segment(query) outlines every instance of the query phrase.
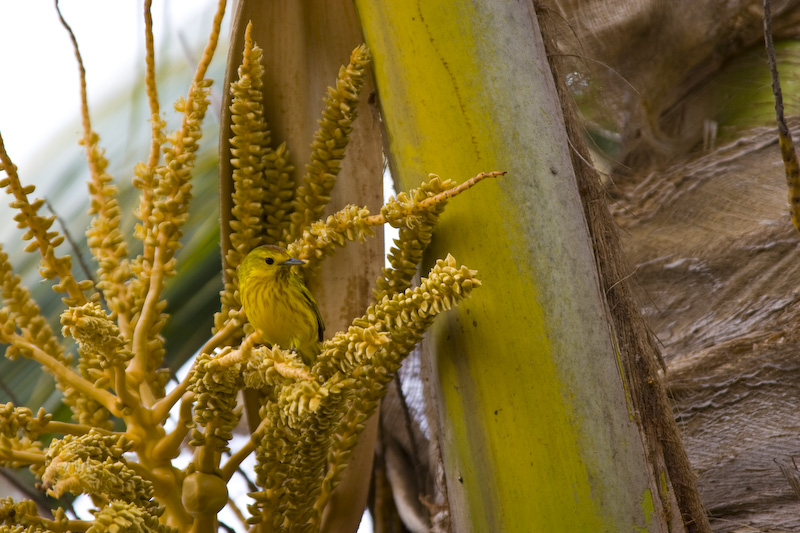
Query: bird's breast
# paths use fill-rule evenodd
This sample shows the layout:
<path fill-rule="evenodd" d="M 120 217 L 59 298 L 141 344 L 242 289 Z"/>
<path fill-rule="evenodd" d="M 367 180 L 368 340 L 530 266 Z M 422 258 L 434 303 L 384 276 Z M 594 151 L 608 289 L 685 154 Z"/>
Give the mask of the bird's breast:
<path fill-rule="evenodd" d="M 264 341 L 273 345 L 278 344 L 282 349 L 300 348 L 316 341 L 317 337 L 317 320 L 313 311 L 308 306 L 300 294 L 293 294 L 288 283 L 280 283 L 278 279 L 273 279 L 271 283 L 257 283 L 251 286 L 244 287 L 241 292 L 244 311 L 247 318 L 254 328 L 260 332 Z"/>

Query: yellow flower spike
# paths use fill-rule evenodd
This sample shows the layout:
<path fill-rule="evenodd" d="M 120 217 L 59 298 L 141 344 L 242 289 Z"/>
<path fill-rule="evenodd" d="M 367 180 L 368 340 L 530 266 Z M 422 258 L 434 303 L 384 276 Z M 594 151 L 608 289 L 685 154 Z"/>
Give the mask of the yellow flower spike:
<path fill-rule="evenodd" d="M 352 51 L 349 65 L 340 69 L 335 88 L 328 88 L 328 94 L 324 101 L 326 106 L 320 125 L 311 144 L 312 152 L 310 164 L 306 166 L 306 173 L 298 189 L 293 205 L 290 225 L 282 242 L 290 242 L 300 237 L 303 229 L 320 217 L 330 198 L 330 194 L 338 173 L 343 152 L 348 143 L 353 121 L 356 117 L 355 110 L 358 104 L 358 95 L 366 77 L 366 69 L 370 59 L 366 46 L 362 45 Z"/>
<path fill-rule="evenodd" d="M 292 203 L 295 195 L 294 168 L 288 161 L 288 150 L 285 143 L 281 143 L 275 150 L 270 149 L 266 152 L 263 162 L 267 187 L 264 192 L 264 209 L 263 220 L 268 238 L 262 242 L 269 244 L 285 244 L 283 239 L 289 225 L 291 212 L 293 208 Z"/>
<path fill-rule="evenodd" d="M 68 365 L 72 362 L 70 357 L 64 354 L 64 350 L 47 322 L 41 314 L 39 307 L 31 297 L 30 292 L 22 286 L 20 278 L 13 272 L 6 253 L 2 249 L 0 244 L 0 285 L 2 285 L 2 294 L 8 315 L 1 317 L 5 333 L 9 334 L 15 331 L 15 326 L 25 331 L 28 336 L 34 339 L 34 344 L 64 364 Z"/>
<path fill-rule="evenodd" d="M 117 326 L 97 303 L 88 303 L 81 307 L 73 307 L 65 311 L 61 317 L 63 335 L 73 337 L 78 343 L 81 357 L 78 363 L 78 370 L 81 376 L 93 382 L 96 388 L 103 390 L 113 384 L 120 396 L 120 407 L 126 414 L 130 414 L 130 408 L 139 401 L 132 396 L 125 383 L 125 365 L 133 356 L 125 347 L 125 342 Z M 110 429 L 109 413 L 94 400 L 76 398 L 75 403 L 79 423 L 92 422 L 103 428 Z M 68 390 L 67 397 L 72 397 L 72 393 Z"/>
<path fill-rule="evenodd" d="M 117 188 L 111 184 L 112 177 L 105 172 L 108 162 L 102 150 L 98 147 L 99 137 L 92 131 L 88 118 L 88 108 L 84 99 L 83 106 L 85 134 L 83 143 L 86 147 L 87 158 L 91 175 L 90 190 L 92 197 L 89 214 L 94 216 L 86 234 L 90 250 L 99 264 L 98 273 L 100 280 L 97 287 L 102 290 L 106 301 L 110 307 L 113 317 L 122 312 L 122 324 L 127 325 L 129 319 L 127 306 L 125 300 L 118 297 L 128 292 L 124 284 L 132 275 L 127 258 L 128 254 L 127 245 L 120 230 L 121 213 L 116 198 Z M 80 282 L 79 287 L 83 290 L 91 289 L 91 281 Z"/>
<path fill-rule="evenodd" d="M 42 464 L 44 460 L 44 455 L 41 449 L 41 443 L 36 439 L 41 431 L 42 421 L 33 419 L 31 411 L 26 408 L 15 408 L 10 402 L 0 407 L 0 464 L 9 468 L 20 468 Z"/>
<path fill-rule="evenodd" d="M 82 424 L 94 423 L 101 428 L 110 428 L 109 411 L 96 400 L 87 396 L 86 391 L 76 387 L 65 379 L 75 375 L 70 368 L 71 357 L 65 356 L 61 347 L 27 291 L 20 286 L 19 280 L 11 271 L 5 254 L 0 249 L 0 278 L 2 279 L 4 300 L 12 312 L 4 321 L 0 340 L 13 343 L 6 351 L 6 356 L 12 359 L 20 354 L 20 347 L 14 345 L 14 339 L 19 339 L 14 326 L 18 323 L 21 333 L 42 351 L 41 357 L 51 360 L 50 363 L 42 366 L 56 378 L 58 387 L 63 391 L 65 403 L 72 409 L 74 418 Z M 105 375 L 105 368 L 114 364 L 122 365 L 130 355 L 117 354 L 113 346 L 106 349 L 107 359 L 101 360 L 98 356 L 99 350 L 92 348 L 81 351 L 82 358 L 78 365 L 78 374 L 90 382 L 94 382 L 96 388 L 105 389 L 112 375 Z M 106 336 L 108 341 L 114 343 L 119 333 L 115 325 L 113 330 L 100 328 L 100 337 Z M 86 305 L 94 309 L 100 309 L 95 302 Z M 23 353 L 28 357 L 32 356 L 30 349 L 24 349 Z M 123 342 L 118 339 L 115 344 L 118 348 Z"/>
<path fill-rule="evenodd" d="M 55 257 L 53 240 L 59 235 L 54 231 L 48 231 L 56 217 L 43 217 L 37 213 L 40 207 L 44 204 L 44 200 L 38 199 L 30 203 L 27 196 L 33 192 L 31 186 L 22 187 L 15 166 L 8 155 L 3 144 L 2 136 L 0 136 L 0 165 L 6 174 L 6 178 L 0 180 L 0 187 L 4 187 L 16 200 L 12 203 L 19 212 L 14 218 L 20 228 L 28 228 L 22 239 L 32 241 L 25 248 L 27 252 L 38 248 L 42 257 L 40 272 L 47 279 L 60 278 L 58 285 L 61 292 L 69 294 L 61 299 L 68 305 L 79 305 L 87 302 L 87 297 L 79 287 L 71 272 L 71 261 L 69 256 Z"/>
<path fill-rule="evenodd" d="M 274 473 L 277 469 L 285 472 L 287 484 L 280 485 L 287 491 L 279 498 L 265 492 L 256 498 L 256 508 L 263 513 L 262 518 L 277 523 L 314 523 L 347 460 L 367 417 L 373 411 L 402 360 L 419 340 L 433 318 L 433 313 L 443 307 L 439 302 L 462 299 L 470 292 L 465 286 L 469 279 L 459 279 L 449 274 L 456 260 L 449 258 L 436 264 L 427 278 L 423 279 L 419 287 L 383 299 L 355 321 L 345 334 L 339 333 L 326 343 L 313 371 L 328 378 L 324 383 L 280 383 L 277 405 L 284 408 L 276 414 L 271 408 L 262 412 L 269 429 L 265 432 L 272 444 L 271 452 L 266 447 L 257 451 L 258 471 Z M 288 467 L 277 462 L 287 453 L 292 466 Z M 260 477 L 258 481 L 276 486 L 276 480 L 267 481 Z M 319 457 L 319 451 L 326 449 L 325 460 Z M 418 310 L 420 301 L 429 307 Z M 292 452 L 275 452 L 288 449 Z M 324 480 L 319 484 L 320 474 Z"/>
<path fill-rule="evenodd" d="M 239 300 L 235 295 L 238 285 L 236 269 L 250 250 L 262 244 L 273 244 L 288 226 L 287 212 L 291 207 L 290 199 L 293 193 L 293 184 L 287 173 L 288 169 L 277 168 L 285 166 L 284 158 L 276 155 L 270 144 L 270 133 L 263 115 L 261 86 L 264 69 L 261 64 L 261 51 L 251 38 L 251 25 L 248 25 L 245 35 L 245 45 L 242 64 L 239 68 L 239 79 L 231 84 L 232 102 L 230 106 L 233 136 L 230 140 L 234 188 L 230 239 L 231 247 L 225 256 L 226 285 L 221 295 L 222 309 L 215 317 L 215 328 L 220 329 L 240 306 Z M 265 219 L 274 223 L 265 227 L 261 222 Z"/>
<path fill-rule="evenodd" d="M 42 476 L 43 484 L 50 494 L 57 497 L 67 492 L 77 494 L 84 493 L 98 496 L 102 499 L 117 499 L 129 502 L 153 514 L 160 514 L 161 508 L 157 501 L 153 499 L 153 488 L 151 482 L 144 479 L 130 468 L 124 456 L 133 444 L 120 436 L 105 436 L 93 430 L 86 434 L 79 436 L 68 435 L 53 443 L 46 453 L 46 467 Z"/>
<path fill-rule="evenodd" d="M 110 502 L 94 512 L 94 523 L 86 532 L 91 533 L 113 532 L 118 533 L 177 533 L 178 529 L 160 523 L 158 518 L 162 513 L 154 514 L 131 503 L 115 500 Z"/>
<path fill-rule="evenodd" d="M 380 300 L 383 296 L 402 291 L 407 288 L 416 272 L 416 265 L 422 260 L 422 254 L 430 241 L 432 234 L 432 230 L 445 206 L 445 202 L 434 204 L 433 208 L 416 214 L 415 206 L 424 200 L 434 197 L 454 184 L 448 180 L 443 182 L 437 177 L 432 177 L 428 182 L 424 183 L 417 189 L 398 195 L 395 201 L 389 200 L 380 212 L 392 226 L 400 228 L 399 236 L 389 254 L 390 268 L 384 268 L 375 291 L 375 300 Z"/>
<path fill-rule="evenodd" d="M 129 375 L 137 382 L 155 380 L 155 369 L 161 365 L 163 354 L 159 337 L 165 318 L 159 308 L 165 305 L 160 298 L 164 285 L 164 279 L 175 274 L 174 252 L 180 247 L 181 229 L 185 220 L 191 193 L 190 180 L 199 139 L 202 135 L 201 125 L 208 105 L 210 80 L 196 79 L 189 91 L 190 107 L 183 104 L 179 107 L 191 108 L 185 113 L 182 128 L 169 137 L 172 145 L 164 148 L 164 165 L 157 168 L 156 192 L 149 214 L 146 241 L 152 237 L 154 231 L 158 231 L 152 257 L 141 256 L 133 266 L 138 278 L 131 285 L 135 302 L 132 313 L 140 315 L 133 331 L 133 346 L 134 358 L 129 369 Z"/>
<path fill-rule="evenodd" d="M 197 357 L 190 379 L 189 390 L 195 393 L 195 399 L 193 420 L 196 425 L 192 432 L 192 445 L 196 447 L 208 446 L 207 456 L 213 457 L 215 453 L 228 451 L 228 437 L 239 420 L 240 412 L 237 408 L 236 395 L 243 385 L 240 363 L 223 366 L 216 363 L 211 355 L 203 353 Z M 213 435 L 213 439 L 207 439 Z"/>
<path fill-rule="evenodd" d="M 12 519 L 19 524 L 36 524 L 39 520 L 37 504 L 31 500 L 24 500 L 16 503 L 11 497 L 0 499 L 0 519 L 4 525 Z M 30 527 L 26 529 L 21 526 L 14 529 L 9 528 L 9 533 L 28 533 L 39 530 L 38 528 Z"/>
<path fill-rule="evenodd" d="M 369 211 L 365 208 L 349 205 L 323 221 L 316 222 L 304 231 L 300 238 L 287 246 L 287 251 L 293 256 L 309 261 L 307 268 L 313 269 L 320 265 L 321 258 L 333 254 L 337 246 L 344 246 L 347 240 L 352 241 L 362 241 L 374 234 L 373 226 L 377 225 L 375 219 L 370 217 Z"/>

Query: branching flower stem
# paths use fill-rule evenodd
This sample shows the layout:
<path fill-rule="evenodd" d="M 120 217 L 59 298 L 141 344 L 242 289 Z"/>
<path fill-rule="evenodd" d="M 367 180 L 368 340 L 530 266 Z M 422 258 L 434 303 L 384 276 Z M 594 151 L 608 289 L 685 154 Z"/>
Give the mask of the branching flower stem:
<path fill-rule="evenodd" d="M 250 439 L 238 451 L 231 455 L 226 463 L 221 469 L 221 475 L 224 480 L 229 481 L 237 470 L 239 466 L 250 454 L 254 452 L 257 446 L 256 439 L 259 439 L 263 432 L 269 424 L 267 418 L 261 420 L 260 424 L 252 433 Z"/>
<path fill-rule="evenodd" d="M 124 433 L 115 432 L 82 424 L 56 421 L 50 420 L 44 427 L 42 433 L 55 433 L 69 435 L 83 435 L 88 433 L 93 430 L 105 435 L 117 435 L 122 436 Z"/>
<path fill-rule="evenodd" d="M 111 311 L 115 315 L 121 332 L 127 338 L 130 333 L 130 309 L 125 299 L 118 296 L 125 296 L 126 290 L 125 284 L 130 276 L 130 270 L 127 245 L 120 230 L 121 213 L 116 197 L 116 188 L 111 184 L 112 178 L 105 170 L 109 163 L 99 145 L 99 137 L 92 129 L 89 111 L 85 68 L 75 35 L 61 13 L 58 0 L 55 0 L 55 7 L 60 20 L 71 40 L 79 71 L 81 112 L 83 135 L 81 142 L 85 148 L 87 164 L 91 178 L 89 188 L 91 196 L 91 207 L 90 212 L 96 215 L 87 234 L 89 246 L 99 265 L 99 286 Z"/>
<path fill-rule="evenodd" d="M 410 216 L 417 212 L 421 212 L 425 211 L 434 205 L 447 200 L 467 190 L 486 178 L 493 178 L 505 175 L 508 171 L 494 171 L 492 172 L 483 172 L 463 182 L 457 186 L 430 197 L 420 202 L 414 206 L 413 210 L 408 210 L 404 215 Z M 388 222 L 382 214 L 367 216 L 366 221 L 367 225 L 382 225 Z"/>
<path fill-rule="evenodd" d="M 13 334 L 3 341 L 17 346 L 30 358 L 46 368 L 57 377 L 87 396 L 94 399 L 110 411 L 115 416 L 122 416 L 119 399 L 110 392 L 96 388 L 93 384 L 76 373 L 23 337 L 17 334 Z"/>
<path fill-rule="evenodd" d="M 164 272 L 162 259 L 163 247 L 157 247 L 154 253 L 149 286 L 142 309 L 133 334 L 133 350 L 134 356 L 127 369 L 127 373 L 132 383 L 141 384 L 144 379 L 147 362 L 148 351 L 149 329 L 155 315 L 160 313 L 156 308 L 160 298 L 163 287 Z M 161 233 L 159 241 L 166 240 Z"/>
<path fill-rule="evenodd" d="M 22 464 L 41 465 L 45 463 L 45 455 L 41 452 L 33 452 L 0 448 L 0 458 L 5 460 L 18 462 Z"/>
<path fill-rule="evenodd" d="M 256 446 L 252 436 L 240 449 L 231 455 L 226 463 L 221 469 L 221 476 L 226 482 L 230 480 L 237 470 L 240 465 L 249 455 L 255 451 Z"/>
<path fill-rule="evenodd" d="M 148 258 L 146 252 L 143 262 L 152 266 L 148 269 L 149 281 L 144 303 L 133 333 L 133 347 L 134 357 L 128 368 L 128 376 L 145 390 L 149 389 L 149 385 L 143 381 L 149 360 L 150 351 L 148 342 L 150 338 L 152 326 L 161 313 L 161 296 L 164 286 L 164 276 L 167 264 L 172 262 L 175 249 L 173 242 L 177 226 L 169 233 L 158 229 L 157 242 L 152 258 Z M 198 65 L 184 106 L 185 110 L 181 127 L 175 138 L 179 144 L 176 148 L 176 152 L 182 152 L 185 139 L 194 139 L 189 129 L 196 127 L 194 115 L 196 98 L 200 95 L 205 98 L 205 74 L 213 56 L 217 44 L 227 0 L 220 0 L 212 25 L 212 30 L 203 55 Z M 143 400 L 148 405 L 148 399 L 143 390 Z M 179 226 L 176 218 L 172 225 Z M 171 168 L 167 172 L 177 172 Z M 149 239 L 145 235 L 145 244 Z M 156 228 L 149 228 L 150 233 Z"/>
<path fill-rule="evenodd" d="M 187 390 L 190 383 L 191 370 L 192 366 L 184 379 L 163 398 L 159 400 L 152 406 L 153 416 L 153 420 L 157 423 L 162 423 L 166 418 L 173 407 L 181 398 Z M 197 353 L 206 353 L 211 354 L 218 348 L 226 343 L 241 326 L 235 321 L 231 320 L 221 329 L 214 334 L 200 349 Z"/>
<path fill-rule="evenodd" d="M 194 398 L 194 394 L 190 392 L 183 395 L 181 402 L 179 413 L 179 419 L 174 430 L 170 433 L 166 434 L 153 448 L 152 455 L 154 458 L 168 460 L 178 455 L 181 446 L 185 438 L 189 434 L 190 428 L 190 423 L 192 419 L 192 409 Z M 164 424 L 162 420 L 159 424 Z"/>
<path fill-rule="evenodd" d="M 153 23 L 151 11 L 152 0 L 145 0 L 144 6 L 146 61 L 146 68 L 145 85 L 150 109 L 152 134 L 151 135 L 151 146 L 147 166 L 153 170 L 158 163 L 160 154 L 161 136 L 160 108 L 155 78 L 155 54 L 153 32 Z M 152 198 L 143 198 L 143 203 L 152 203 Z M 145 194 L 152 195 L 152 190 L 146 190 Z"/>
<path fill-rule="evenodd" d="M 165 124 L 161 117 L 155 78 L 155 56 L 151 9 L 152 0 L 146 0 L 144 6 L 146 59 L 145 85 L 150 110 L 151 132 L 151 144 L 147 164 L 138 166 L 136 173 L 140 181 L 137 185 L 141 190 L 138 214 L 141 224 L 139 236 L 144 240 L 143 257 L 153 260 L 154 252 L 153 246 L 146 237 L 153 234 L 153 222 L 150 216 L 153 208 L 155 191 L 154 180 L 156 173 L 156 168 L 159 162 L 161 147 L 165 139 L 162 130 Z M 135 293 L 138 283 L 134 283 L 130 289 L 129 293 Z"/>

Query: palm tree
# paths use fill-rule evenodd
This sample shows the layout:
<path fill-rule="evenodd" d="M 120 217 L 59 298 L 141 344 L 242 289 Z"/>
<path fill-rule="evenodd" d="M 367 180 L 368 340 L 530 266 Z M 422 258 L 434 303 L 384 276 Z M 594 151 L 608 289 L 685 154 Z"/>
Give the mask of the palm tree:
<path fill-rule="evenodd" d="M 796 433 L 789 421 L 796 410 L 793 391 L 795 336 L 795 236 L 788 219 L 773 127 L 765 127 L 771 104 L 768 70 L 759 68 L 760 12 L 753 2 L 695 5 L 577 0 L 524 4 L 430 2 L 413 4 L 366 1 L 305 3 L 240 1 L 235 8 L 222 108 L 220 153 L 221 231 L 205 217 L 186 235 L 198 258 L 183 258 L 191 275 L 178 277 L 170 299 L 187 310 L 171 309 L 185 358 L 196 344 L 185 326 L 208 318 L 218 290 L 216 236 L 230 249 L 231 190 L 229 86 L 241 61 L 245 28 L 253 20 L 253 38 L 265 51 L 264 106 L 272 135 L 287 145 L 295 161 L 305 161 L 321 95 L 352 48 L 364 38 L 373 55 L 374 86 L 362 94 L 362 106 L 331 208 L 350 202 L 379 208 L 384 155 L 399 190 L 416 186 L 430 171 L 460 180 L 486 170 L 505 170 L 509 174 L 451 203 L 432 239 L 427 262 L 449 251 L 480 271 L 484 287 L 479 295 L 438 321 L 383 407 L 383 419 L 368 422 L 346 474 L 322 516 L 325 531 L 355 531 L 367 499 L 380 531 L 427 528 L 437 531 L 698 531 L 797 526 L 792 489 L 799 475 L 790 460 Z M 369 285 L 383 267 L 380 240 L 341 251 L 321 271 L 314 288 L 331 331 L 342 330 L 372 299 Z M 21 373 L 18 389 L 5 387 L 35 407 L 58 399 Z M 792 0 L 774 14 L 779 38 L 799 14 Z M 795 45 L 779 46 L 778 65 L 786 66 Z M 589 162 L 593 156 L 610 170 L 600 178 Z M 578 102 L 583 117 L 577 120 L 571 98 Z M 211 213 L 213 200 L 198 208 Z"/>

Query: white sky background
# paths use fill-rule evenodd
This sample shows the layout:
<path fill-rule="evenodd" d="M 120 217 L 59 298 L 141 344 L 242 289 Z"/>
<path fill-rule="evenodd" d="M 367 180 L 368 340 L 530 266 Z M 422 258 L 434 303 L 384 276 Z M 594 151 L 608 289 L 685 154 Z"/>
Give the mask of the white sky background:
<path fill-rule="evenodd" d="M 52 135 L 70 125 L 80 134 L 80 119 L 78 114 L 80 102 L 78 69 L 69 36 L 60 23 L 52 0 L 0 0 L 0 129 L 6 149 L 21 171 L 36 159 L 38 149 Z M 143 62 L 144 40 L 142 2 L 138 0 L 61 0 L 61 11 L 77 37 L 86 70 L 90 110 L 119 89 L 128 85 L 138 70 L 132 67 Z M 163 2 L 154 2 L 153 13 L 157 49 L 166 29 L 180 27 L 181 22 L 195 19 L 199 13 L 213 9 L 212 3 L 207 0 L 170 0 Z M 172 102 L 161 101 L 162 109 L 169 110 Z"/>
<path fill-rule="evenodd" d="M 41 185 L 42 177 L 25 171 L 39 163 L 42 156 L 39 152 L 53 136 L 65 129 L 74 129 L 76 143 L 81 135 L 79 77 L 72 44 L 56 13 L 53 0 L 0 0 L 0 130 L 6 150 L 19 169 L 23 182 Z M 76 35 L 86 71 L 90 112 L 113 94 L 131 83 L 141 72 L 136 66 L 144 62 L 144 27 L 141 0 L 61 0 L 60 5 L 62 13 Z M 198 33 L 207 38 L 216 2 L 209 0 L 167 0 L 153 3 L 153 15 L 157 58 L 167 32 L 173 32 L 171 43 L 175 46 L 175 31 L 184 34 L 192 43 Z M 246 487 L 231 488 L 239 494 L 231 495 L 244 505 Z M 172 101 L 159 96 L 162 112 L 170 113 Z M 227 524 L 243 530 L 236 519 L 229 515 L 224 518 Z M 227 36 L 230 20 L 226 14 L 222 32 Z M 362 523 L 361 531 L 372 531 L 371 523 Z M 195 27 L 198 20 L 204 20 L 202 28 Z M 216 54 L 225 54 L 225 49 L 218 49 Z M 202 14 L 208 15 L 202 19 L 197 18 Z"/>

